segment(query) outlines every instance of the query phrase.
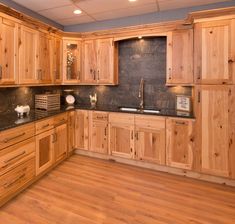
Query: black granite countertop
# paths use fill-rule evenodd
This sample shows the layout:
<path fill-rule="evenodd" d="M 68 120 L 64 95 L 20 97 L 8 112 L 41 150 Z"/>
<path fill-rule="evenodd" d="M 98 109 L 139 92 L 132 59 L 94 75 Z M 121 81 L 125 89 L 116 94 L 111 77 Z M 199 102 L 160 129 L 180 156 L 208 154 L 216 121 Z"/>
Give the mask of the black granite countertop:
<path fill-rule="evenodd" d="M 192 113 L 179 112 L 174 110 L 165 109 L 161 109 L 159 114 L 151 113 L 144 113 L 140 111 L 130 112 L 126 111 L 122 111 L 121 112 L 120 107 L 107 105 L 92 107 L 89 105 L 76 105 L 73 107 L 63 107 L 62 106 L 60 110 L 53 111 L 47 112 L 49 111 L 37 110 L 31 110 L 29 116 L 27 117 L 22 118 L 18 118 L 16 112 L 15 112 L 0 114 L 0 131 L 2 131 L 19 126 L 25 124 L 32 122 L 33 122 L 46 118 L 57 115 L 58 114 L 77 109 L 88 110 L 100 111 L 115 112 L 127 113 L 140 114 L 159 116 L 173 117 L 186 118 L 194 119 L 194 117 Z M 145 108 L 148 109 L 157 109 L 155 108 Z"/>

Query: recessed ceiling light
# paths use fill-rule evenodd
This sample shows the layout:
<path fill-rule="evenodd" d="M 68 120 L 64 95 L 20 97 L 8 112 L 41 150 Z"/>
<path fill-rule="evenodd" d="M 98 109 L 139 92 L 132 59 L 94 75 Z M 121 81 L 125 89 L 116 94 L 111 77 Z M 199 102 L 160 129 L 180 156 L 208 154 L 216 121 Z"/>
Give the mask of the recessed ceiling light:
<path fill-rule="evenodd" d="M 75 9 L 73 13 L 78 15 L 79 14 L 83 13 L 82 12 L 80 9 L 76 9 L 76 11 Z"/>
<path fill-rule="evenodd" d="M 136 0 L 129 0 L 129 2 L 134 2 L 138 0 Z"/>
<path fill-rule="evenodd" d="M 142 39 L 142 36 L 137 37 L 140 39 Z"/>

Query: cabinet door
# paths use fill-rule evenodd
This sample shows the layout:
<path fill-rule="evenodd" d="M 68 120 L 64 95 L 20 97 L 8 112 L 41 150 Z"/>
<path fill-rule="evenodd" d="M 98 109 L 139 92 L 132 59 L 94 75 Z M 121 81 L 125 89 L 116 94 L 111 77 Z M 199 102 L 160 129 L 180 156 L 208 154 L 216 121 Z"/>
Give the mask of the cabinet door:
<path fill-rule="evenodd" d="M 169 118 L 166 123 L 167 133 L 167 137 L 166 158 L 166 162 L 168 166 L 191 170 L 193 166 L 193 155 L 194 157 L 193 149 L 194 135 L 193 137 L 194 131 L 194 121 L 190 120 L 182 119 L 174 119 Z"/>
<path fill-rule="evenodd" d="M 97 82 L 100 84 L 113 84 L 115 79 L 114 78 L 114 43 L 112 38 L 108 38 L 110 39 L 99 39 L 97 42 L 98 53 L 97 58 Z"/>
<path fill-rule="evenodd" d="M 195 62 L 195 69 L 194 67 L 196 81 L 197 83 L 208 84 L 219 84 L 234 83 L 235 63 L 235 43 L 234 45 L 235 33 L 234 31 L 235 27 L 235 20 L 223 20 L 219 21 L 215 21 L 211 22 L 199 23 L 195 25 L 195 56 L 194 54 Z"/>
<path fill-rule="evenodd" d="M 21 26 L 20 31 L 20 36 L 19 57 L 19 84 L 34 84 L 38 83 L 37 77 L 36 74 L 36 60 L 37 40 L 38 32 L 32 29 L 28 28 L 24 26 Z"/>
<path fill-rule="evenodd" d="M 89 84 L 93 84 L 97 82 L 97 49 L 96 42 L 93 40 L 87 40 L 83 42 L 83 51 L 84 55 L 83 68 L 83 82 Z"/>
<path fill-rule="evenodd" d="M 196 88 L 196 116 L 197 128 L 196 126 L 197 134 L 197 148 L 201 151 L 199 151 L 201 158 L 201 171 L 209 174 L 228 177 L 229 175 L 229 158 L 233 151 L 234 153 L 234 146 L 233 142 L 232 133 L 235 131 L 231 129 L 234 124 L 234 87 L 226 86 L 218 86 L 202 86 Z"/>
<path fill-rule="evenodd" d="M 90 151 L 104 154 L 108 154 L 108 123 L 104 122 L 94 121 L 90 120 L 89 140 L 90 142 Z"/>
<path fill-rule="evenodd" d="M 54 150 L 54 139 L 55 141 L 54 134 L 54 130 L 52 129 L 36 136 L 36 175 L 40 174 L 41 173 L 47 169 L 53 164 Z"/>
<path fill-rule="evenodd" d="M 41 83 L 48 84 L 52 83 L 52 78 L 51 67 L 52 63 L 51 60 L 51 49 L 52 51 L 51 44 L 51 39 L 49 35 L 43 33 L 39 33 L 38 36 L 38 47 L 37 45 L 38 50 L 36 58 L 37 58 L 37 76 L 40 84 Z"/>
<path fill-rule="evenodd" d="M 184 30 L 179 30 L 168 33 L 167 38 L 167 84 L 193 84 L 193 30 L 191 29 L 188 29 Z"/>
<path fill-rule="evenodd" d="M 136 148 L 137 158 L 141 160 L 146 161 L 152 162 L 160 164 L 165 164 L 165 129 L 158 129 L 160 130 L 155 129 L 151 129 L 143 127 L 136 127 L 136 140 L 135 144 Z"/>
<path fill-rule="evenodd" d="M 65 123 L 55 128 L 54 138 L 54 154 L 55 162 L 60 161 L 58 160 L 64 159 L 67 155 L 67 151 L 68 147 L 67 142 L 67 123 Z"/>
<path fill-rule="evenodd" d="M 76 111 L 75 124 L 75 144 L 76 148 L 86 150 L 88 150 L 89 144 L 89 120 L 88 111 L 82 110 L 78 110 Z"/>
<path fill-rule="evenodd" d="M 63 41 L 63 82 L 66 84 L 75 84 L 80 82 L 81 80 L 81 43 L 79 40 L 65 39 Z"/>
<path fill-rule="evenodd" d="M 68 152 L 72 152 L 75 148 L 75 113 L 76 112 L 72 111 L 68 113 Z"/>
<path fill-rule="evenodd" d="M 53 52 L 53 68 L 52 70 L 54 83 L 57 84 L 61 84 L 62 82 L 62 39 L 58 37 L 54 37 L 53 40 L 53 46 L 52 44 Z"/>
<path fill-rule="evenodd" d="M 18 25 L 14 22 L 4 18 L 0 18 L 0 32 L 1 36 L 0 41 L 0 84 L 13 84 L 17 83 L 18 67 Z"/>
<path fill-rule="evenodd" d="M 110 151 L 111 155 L 126 158 L 133 158 L 135 157 L 134 148 L 134 125 L 111 123 L 110 124 L 110 129 L 109 127 L 110 133 Z"/>

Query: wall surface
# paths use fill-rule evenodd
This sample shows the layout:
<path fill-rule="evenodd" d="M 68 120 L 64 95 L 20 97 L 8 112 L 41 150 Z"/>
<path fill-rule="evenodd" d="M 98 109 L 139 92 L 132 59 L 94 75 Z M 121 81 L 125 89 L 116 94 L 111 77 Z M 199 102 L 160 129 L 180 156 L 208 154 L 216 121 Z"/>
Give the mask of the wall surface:
<path fill-rule="evenodd" d="M 6 88 L 0 89 L 0 113 L 9 112 L 13 111 L 18 104 L 29 104 L 33 109 L 34 105 L 34 95 L 38 93 L 52 92 L 63 94 L 63 89 L 73 89 L 77 100 L 77 104 L 89 104 L 89 95 L 92 94 L 97 93 L 98 97 L 98 105 L 127 106 L 131 106 L 138 107 L 140 102 L 138 97 L 139 85 L 141 78 L 144 78 L 145 84 L 144 98 L 146 107 L 162 109 L 166 108 L 171 109 L 175 109 L 175 98 L 176 94 L 180 94 L 191 95 L 191 88 L 179 87 L 165 87 L 166 73 L 166 37 L 156 37 L 154 38 L 137 39 L 121 41 L 119 44 L 119 86 L 88 86 L 38 87 L 33 87 L 29 88 L 25 87 L 17 88 Z"/>

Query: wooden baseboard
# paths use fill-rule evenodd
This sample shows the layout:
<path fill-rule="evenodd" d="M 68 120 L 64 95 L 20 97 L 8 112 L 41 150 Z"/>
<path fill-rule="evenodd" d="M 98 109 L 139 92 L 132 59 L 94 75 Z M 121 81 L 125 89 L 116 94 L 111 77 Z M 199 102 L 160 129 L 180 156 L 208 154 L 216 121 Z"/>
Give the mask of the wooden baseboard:
<path fill-rule="evenodd" d="M 154 170 L 168 173 L 187 177 L 204 181 L 220 184 L 226 185 L 230 186 L 235 187 L 235 180 L 204 174 L 193 171 L 176 168 L 160 165 L 146 162 L 122 158 L 110 155 L 106 155 L 92 152 L 91 151 L 76 149 L 75 154 L 88 156 L 91 157 L 114 161 L 117 162 L 140 167 Z"/>

